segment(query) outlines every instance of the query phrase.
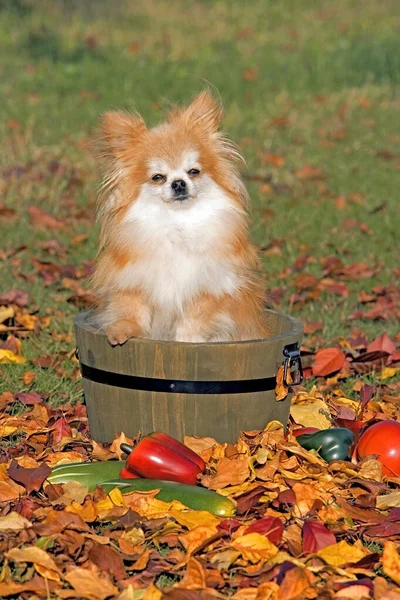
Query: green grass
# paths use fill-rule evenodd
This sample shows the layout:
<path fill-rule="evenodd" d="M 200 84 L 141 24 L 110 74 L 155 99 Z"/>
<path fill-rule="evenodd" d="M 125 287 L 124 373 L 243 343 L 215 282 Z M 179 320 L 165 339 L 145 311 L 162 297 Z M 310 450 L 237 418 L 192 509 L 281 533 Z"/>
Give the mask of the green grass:
<path fill-rule="evenodd" d="M 59 264 L 81 265 L 95 257 L 98 232 L 93 225 L 95 188 L 98 175 L 95 162 L 86 148 L 86 140 L 94 131 L 102 110 L 121 107 L 139 110 L 150 124 L 157 122 L 170 102 L 186 102 L 208 81 L 218 88 L 226 109 L 225 130 L 241 147 L 248 166 L 243 172 L 253 201 L 252 237 L 262 247 L 269 247 L 272 241 L 282 237 L 278 248 L 261 253 L 268 287 L 286 289 L 279 308 L 298 315 L 305 321 L 324 321 L 321 340 L 330 342 L 347 335 L 354 325 L 362 327 L 371 339 L 385 330 L 393 336 L 398 330 L 398 322 L 350 321 L 359 291 L 395 282 L 398 263 L 398 191 L 400 187 L 400 121 L 399 117 L 400 71 L 400 18 L 396 0 L 341 0 L 335 3 L 326 0 L 233 2 L 229 0 L 177 1 L 36 0 L 0 0 L 0 136 L 0 184 L 4 205 L 16 211 L 15 219 L 1 221 L 0 250 L 10 257 L 0 261 L 1 292 L 14 287 L 27 290 L 39 316 L 51 316 L 51 323 L 37 336 L 31 335 L 22 342 L 27 360 L 45 354 L 68 352 L 73 346 L 73 317 L 78 309 L 65 300 L 75 292 L 66 289 L 62 279 L 45 287 L 32 262 L 34 258 Z M 296 273 L 284 273 L 302 253 L 312 257 L 304 272 L 321 276 L 320 258 L 334 254 L 347 264 L 362 260 L 377 269 L 369 279 L 345 282 L 349 289 L 348 299 L 324 293 L 318 302 L 307 303 L 300 311 L 289 302 Z M 28 391 L 19 378 L 28 369 L 38 372 L 34 390 L 50 393 L 54 402 L 80 398 L 80 386 L 68 376 L 74 364 L 67 359 L 64 364 L 65 375 L 29 365 L 2 366 L 1 390 Z M 27 210 L 34 204 L 67 224 L 62 230 L 32 228 Z M 294 173 L 308 164 L 321 170 L 321 180 L 301 180 Z M 281 168 L 263 162 L 265 152 L 281 155 L 285 162 Z M 57 253 L 42 246 L 53 239 L 63 247 Z M 90 238 L 72 247 L 71 238 L 85 232 Z M 351 198 L 341 210 L 336 207 L 337 197 Z M 357 220 L 352 230 L 343 226 L 345 219 Z M 269 181 L 269 187 L 255 180 L 254 175 Z M 15 256 L 12 250 L 25 245 Z"/>

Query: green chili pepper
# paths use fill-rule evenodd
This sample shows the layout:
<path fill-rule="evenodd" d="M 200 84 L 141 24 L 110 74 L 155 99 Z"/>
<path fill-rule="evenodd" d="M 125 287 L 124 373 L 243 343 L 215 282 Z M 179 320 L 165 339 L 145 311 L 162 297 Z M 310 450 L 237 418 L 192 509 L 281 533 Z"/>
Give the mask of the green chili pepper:
<path fill-rule="evenodd" d="M 351 447 L 354 441 L 354 435 L 348 428 L 332 428 L 313 433 L 300 435 L 297 438 L 297 442 L 304 448 L 308 450 L 316 450 L 323 459 L 328 462 L 332 462 L 336 460 L 349 460 L 351 453 Z"/>
<path fill-rule="evenodd" d="M 125 461 L 106 461 L 62 464 L 53 468 L 51 473 L 47 479 L 51 484 L 60 484 L 72 481 L 76 481 L 80 483 L 84 486 L 88 486 L 90 491 L 94 490 L 96 485 L 113 478 L 119 477 L 121 469 L 125 466 Z"/>
<path fill-rule="evenodd" d="M 119 479 L 98 484 L 108 493 L 117 486 L 123 493 L 128 493 L 136 491 L 147 491 L 160 489 L 155 498 L 168 502 L 176 499 L 189 508 L 196 510 L 204 510 L 221 517 L 230 517 L 235 514 L 236 504 L 233 500 L 206 488 L 169 481 L 146 479 L 137 479 L 131 480 L 123 479 Z"/>

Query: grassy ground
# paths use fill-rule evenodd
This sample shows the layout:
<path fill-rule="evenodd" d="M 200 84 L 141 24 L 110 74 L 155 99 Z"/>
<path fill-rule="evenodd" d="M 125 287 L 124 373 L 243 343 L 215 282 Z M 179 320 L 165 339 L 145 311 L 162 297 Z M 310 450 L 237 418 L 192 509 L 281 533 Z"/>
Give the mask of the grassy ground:
<path fill-rule="evenodd" d="M 32 364 L 4 366 L 0 390 L 23 391 L 30 386 L 19 380 L 28 368 L 37 374 L 35 389 L 49 393 L 54 402 L 80 397 L 80 386 L 69 376 L 75 364 L 66 355 L 74 346 L 72 322 L 78 306 L 65 301 L 84 285 L 85 264 L 95 257 L 98 231 L 93 227 L 96 166 L 86 147 L 86 139 L 93 133 L 99 115 L 104 109 L 121 107 L 138 109 L 150 123 L 156 122 L 169 102 L 187 102 L 208 80 L 219 90 L 226 109 L 225 129 L 243 150 L 248 167 L 244 172 L 254 205 L 252 233 L 261 249 L 267 284 L 279 309 L 299 315 L 305 322 L 323 321 L 323 329 L 313 344 L 331 343 L 360 326 L 371 340 L 384 330 L 394 336 L 399 323 L 348 319 L 357 308 L 358 293 L 396 281 L 398 262 L 398 190 L 400 186 L 400 127 L 399 110 L 400 78 L 400 19 L 396 0 L 281 1 L 254 0 L 251 4 L 226 0 L 181 1 L 153 0 L 122 1 L 0 0 L 0 126 L 2 142 L 0 152 L 1 219 L 0 292 L 16 287 L 30 292 L 29 310 L 37 306 L 37 317 L 50 316 L 50 323 L 42 322 L 41 333 L 23 339 L 23 352 L 28 360 L 45 355 L 58 355 L 61 361 L 58 373 Z M 335 254 L 346 266 L 362 260 L 372 271 L 365 278 L 341 280 L 349 294 L 324 292 L 313 301 L 297 302 L 294 295 L 303 289 L 299 272 L 322 278 L 321 258 Z M 58 227 L 38 225 L 28 208 L 34 205 L 59 220 Z M 48 262 L 56 275 L 51 282 L 36 261 Z M 305 257 L 300 272 L 292 266 L 298 257 Z"/>

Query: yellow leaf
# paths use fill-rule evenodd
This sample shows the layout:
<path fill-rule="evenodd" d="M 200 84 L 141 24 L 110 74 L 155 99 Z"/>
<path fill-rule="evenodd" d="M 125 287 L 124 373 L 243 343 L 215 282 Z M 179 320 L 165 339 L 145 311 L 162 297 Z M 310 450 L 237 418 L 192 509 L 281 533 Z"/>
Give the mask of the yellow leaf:
<path fill-rule="evenodd" d="M 339 403 L 348 406 L 353 409 L 357 411 L 359 407 L 359 402 L 353 400 L 346 397 L 341 396 L 339 397 L 335 397 L 335 403 Z"/>
<path fill-rule="evenodd" d="M 278 548 L 272 543 L 271 543 L 267 537 L 256 532 L 246 534 L 235 539 L 230 545 L 242 555 L 243 559 L 255 564 L 260 561 L 265 561 L 269 560 L 278 553 Z"/>
<path fill-rule="evenodd" d="M 142 600 L 159 600 L 163 597 L 163 593 L 152 584 L 146 589 Z"/>
<path fill-rule="evenodd" d="M 5 553 L 5 556 L 15 562 L 33 563 L 35 567 L 38 565 L 56 573 L 61 572 L 51 556 L 47 552 L 40 548 L 33 546 L 26 546 L 23 548 L 14 548 Z"/>
<path fill-rule="evenodd" d="M 0 306 L 0 323 L 2 323 L 7 320 L 14 317 L 15 313 L 14 309 L 15 308 L 11 307 Z"/>
<path fill-rule="evenodd" d="M 19 356 L 15 354 L 10 350 L 0 349 L 0 364 L 21 364 L 25 363 L 25 359 L 23 356 Z"/>
<path fill-rule="evenodd" d="M 21 531 L 32 527 L 32 524 L 28 520 L 18 513 L 13 511 L 4 516 L 0 518 L 0 531 Z"/>
<path fill-rule="evenodd" d="M 366 479 L 373 480 L 381 483 L 382 477 L 382 466 L 381 462 L 377 460 L 372 459 L 368 460 L 362 464 L 359 473 L 359 477 Z"/>
<path fill-rule="evenodd" d="M 384 573 L 399 585 L 400 585 L 400 557 L 398 551 L 397 553 L 396 544 L 393 542 L 389 541 L 384 544 L 384 548 L 382 557 L 382 561 L 383 569 Z"/>
<path fill-rule="evenodd" d="M 109 495 L 115 505 L 118 506 L 126 507 L 123 496 L 120 489 L 118 488 L 114 488 L 114 489 L 110 491 Z"/>
<path fill-rule="evenodd" d="M 361 544 L 350 545 L 346 541 L 342 540 L 341 542 L 327 546 L 317 552 L 317 555 L 330 565 L 336 567 L 341 567 L 349 563 L 356 563 L 370 553 L 361 547 Z"/>
<path fill-rule="evenodd" d="M 399 368 L 391 367 L 385 367 L 379 375 L 377 375 L 377 378 L 383 380 L 393 377 L 400 369 Z"/>
<path fill-rule="evenodd" d="M 85 522 L 94 522 L 98 514 L 95 503 L 90 500 L 86 500 L 83 505 L 82 505 L 77 502 L 72 502 L 72 504 L 66 507 L 64 511 L 69 512 L 79 515 Z"/>
<path fill-rule="evenodd" d="M 321 430 L 329 428 L 331 425 L 331 419 L 329 407 L 322 399 L 316 399 L 309 403 L 295 404 L 291 406 L 290 414 L 296 423 L 304 426 L 305 427 L 315 427 Z"/>
<path fill-rule="evenodd" d="M 142 529 L 138 527 L 133 527 L 132 529 L 128 530 L 126 530 L 122 533 L 121 538 L 127 541 L 133 546 L 140 545 L 144 543 L 145 541 L 145 537 L 144 533 Z"/>
<path fill-rule="evenodd" d="M 189 530 L 200 525 L 211 526 L 211 527 L 219 525 L 219 519 L 207 511 L 195 510 L 182 511 L 170 510 L 169 513 L 176 521 L 185 527 Z"/>
<path fill-rule="evenodd" d="M 376 505 L 378 509 L 384 509 L 391 508 L 400 507 L 400 491 L 398 490 L 385 495 L 378 496 L 376 500 Z"/>
<path fill-rule="evenodd" d="M 45 461 L 49 466 L 53 467 L 57 465 L 73 463 L 78 462 L 84 462 L 82 454 L 76 451 L 69 451 L 65 452 L 54 452 L 45 457 Z"/>
<path fill-rule="evenodd" d="M 17 426 L 7 425 L 0 425 L 0 438 L 5 437 L 7 437 L 12 434 L 19 429 L 18 428 Z"/>
<path fill-rule="evenodd" d="M 114 505 L 109 495 L 106 498 L 96 503 L 96 508 L 99 514 L 99 515 L 103 513 L 113 509 Z"/>

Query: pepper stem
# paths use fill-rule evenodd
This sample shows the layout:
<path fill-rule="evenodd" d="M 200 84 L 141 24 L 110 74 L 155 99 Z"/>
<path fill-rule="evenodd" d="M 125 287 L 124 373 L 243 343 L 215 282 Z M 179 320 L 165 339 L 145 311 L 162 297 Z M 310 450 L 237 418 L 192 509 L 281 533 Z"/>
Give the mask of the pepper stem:
<path fill-rule="evenodd" d="M 130 445 L 125 443 L 121 443 L 123 444 L 120 444 L 120 449 L 125 453 L 128 455 L 132 452 L 133 448 L 134 447 Z"/>

